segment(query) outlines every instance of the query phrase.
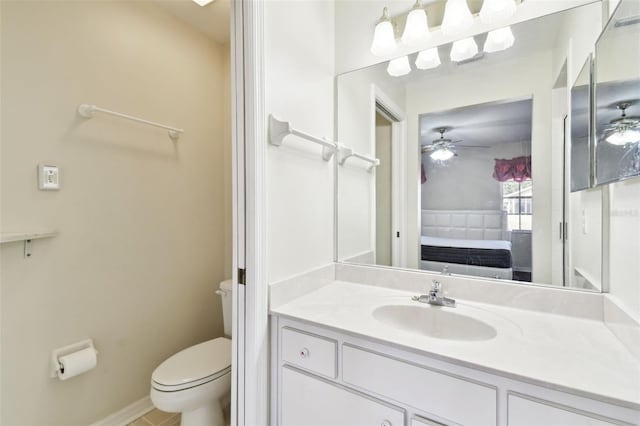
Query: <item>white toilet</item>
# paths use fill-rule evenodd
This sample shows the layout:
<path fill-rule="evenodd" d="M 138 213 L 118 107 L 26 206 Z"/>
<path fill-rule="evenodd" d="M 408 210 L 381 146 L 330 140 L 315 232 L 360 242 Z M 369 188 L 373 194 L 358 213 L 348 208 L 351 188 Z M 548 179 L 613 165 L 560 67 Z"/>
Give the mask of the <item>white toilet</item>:
<path fill-rule="evenodd" d="M 225 337 L 221 337 L 198 344 L 180 351 L 166 360 L 155 369 L 152 375 L 150 396 L 153 403 L 158 409 L 167 412 L 181 412 L 181 426 L 224 426 L 222 406 L 229 401 L 231 385 L 231 338 L 232 281 L 228 280 L 220 283 L 220 289 L 215 292 L 222 297 L 223 319 Z"/>

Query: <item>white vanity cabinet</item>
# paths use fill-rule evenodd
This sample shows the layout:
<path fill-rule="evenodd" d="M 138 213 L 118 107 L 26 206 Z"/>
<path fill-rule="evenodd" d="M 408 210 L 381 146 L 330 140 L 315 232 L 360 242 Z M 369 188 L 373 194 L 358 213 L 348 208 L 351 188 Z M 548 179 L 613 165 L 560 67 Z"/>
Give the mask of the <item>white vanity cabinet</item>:
<path fill-rule="evenodd" d="M 426 426 L 577 426 L 640 425 L 640 411 L 535 384 L 428 356 L 424 352 L 407 350 L 381 341 L 338 332 L 332 329 L 306 323 L 275 315 L 272 319 L 271 426 L 278 426 Z"/>

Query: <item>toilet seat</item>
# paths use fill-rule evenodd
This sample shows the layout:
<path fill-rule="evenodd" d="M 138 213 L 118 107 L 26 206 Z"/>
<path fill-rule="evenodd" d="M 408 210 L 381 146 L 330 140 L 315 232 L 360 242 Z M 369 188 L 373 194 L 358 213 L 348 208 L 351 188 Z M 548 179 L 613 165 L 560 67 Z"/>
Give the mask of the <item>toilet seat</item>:
<path fill-rule="evenodd" d="M 217 379 L 231 372 L 231 340 L 223 337 L 219 337 L 187 348 L 177 353 L 166 360 L 156 368 L 152 375 L 152 387 L 158 391 L 167 392 L 175 392 L 202 385 Z"/>

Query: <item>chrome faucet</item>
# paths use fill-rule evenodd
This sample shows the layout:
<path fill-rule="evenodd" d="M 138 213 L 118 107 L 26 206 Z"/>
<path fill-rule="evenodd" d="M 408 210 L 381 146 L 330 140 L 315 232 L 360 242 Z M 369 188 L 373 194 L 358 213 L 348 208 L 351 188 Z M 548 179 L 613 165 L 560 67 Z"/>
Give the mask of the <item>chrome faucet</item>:
<path fill-rule="evenodd" d="M 442 284 L 439 280 L 433 279 L 431 288 L 427 294 L 412 297 L 412 301 L 413 300 L 420 302 L 438 306 L 455 307 L 456 303 L 454 299 L 443 296 L 443 289 Z"/>

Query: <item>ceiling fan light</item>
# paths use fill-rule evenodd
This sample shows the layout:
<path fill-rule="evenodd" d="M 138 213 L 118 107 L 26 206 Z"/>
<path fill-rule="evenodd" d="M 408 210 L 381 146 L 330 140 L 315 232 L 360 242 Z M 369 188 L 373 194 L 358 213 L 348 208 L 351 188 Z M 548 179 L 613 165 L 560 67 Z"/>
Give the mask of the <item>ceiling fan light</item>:
<path fill-rule="evenodd" d="M 376 25 L 374 31 L 374 37 L 370 49 L 373 54 L 377 56 L 385 56 L 393 53 L 397 47 L 393 25 L 390 20 L 386 6 L 383 10 L 383 14 L 379 21 Z"/>
<path fill-rule="evenodd" d="M 484 0 L 479 16 L 482 23 L 491 25 L 500 22 L 504 21 L 513 15 L 516 10 L 516 5 L 515 0 Z"/>
<path fill-rule="evenodd" d="M 640 142 L 640 129 L 623 128 L 625 129 L 620 129 L 613 132 L 608 135 L 605 140 L 609 143 L 615 145 L 621 146 L 630 143 L 636 143 Z"/>
<path fill-rule="evenodd" d="M 510 26 L 509 26 L 495 30 L 489 32 L 483 48 L 484 52 L 491 53 L 500 51 L 505 50 L 513 46 L 515 39 Z"/>
<path fill-rule="evenodd" d="M 407 16 L 404 30 L 401 39 L 403 43 L 410 46 L 428 39 L 430 35 L 426 11 L 422 7 L 420 0 L 417 0 L 413 8 Z"/>
<path fill-rule="evenodd" d="M 404 56 L 399 58 L 394 59 L 389 62 L 387 69 L 388 74 L 394 77 L 404 76 L 411 72 L 411 68 L 409 63 L 408 56 Z"/>
<path fill-rule="evenodd" d="M 450 159 L 455 155 L 454 152 L 447 148 L 439 148 L 430 154 L 430 158 L 436 161 L 446 161 Z"/>
<path fill-rule="evenodd" d="M 439 56 L 438 47 L 433 48 L 429 49 L 419 52 L 415 62 L 415 64 L 418 69 L 425 70 L 434 68 L 438 67 L 441 63 Z"/>
<path fill-rule="evenodd" d="M 450 59 L 455 62 L 459 62 L 474 57 L 478 52 L 478 47 L 473 37 L 469 37 L 461 40 L 456 41 L 453 43 L 450 55 Z"/>
<path fill-rule="evenodd" d="M 444 35 L 449 36 L 459 34 L 472 25 L 473 21 L 473 18 L 468 6 L 466 0 L 447 0 L 441 28 Z"/>

